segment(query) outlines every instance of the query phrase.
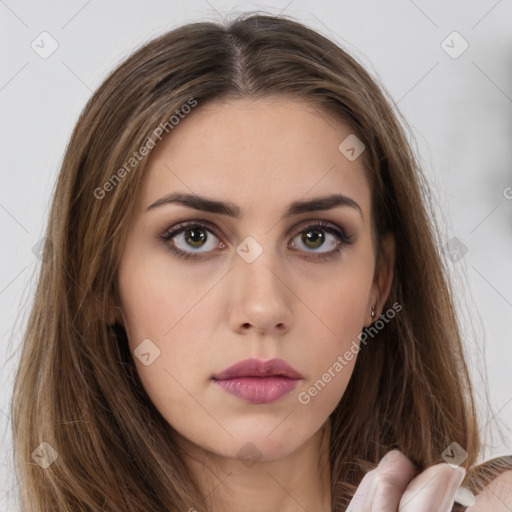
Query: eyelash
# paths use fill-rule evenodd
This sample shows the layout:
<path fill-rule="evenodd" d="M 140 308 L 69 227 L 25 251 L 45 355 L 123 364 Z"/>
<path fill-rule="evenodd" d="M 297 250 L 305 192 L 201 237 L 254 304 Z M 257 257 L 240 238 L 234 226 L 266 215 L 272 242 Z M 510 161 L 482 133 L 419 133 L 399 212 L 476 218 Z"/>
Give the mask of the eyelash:
<path fill-rule="evenodd" d="M 188 228 L 203 228 L 213 233 L 217 238 L 221 238 L 215 232 L 215 228 L 207 222 L 203 221 L 187 221 L 179 224 L 157 236 L 157 239 L 165 243 L 170 251 L 179 258 L 186 259 L 200 259 L 204 256 L 181 250 L 168 243 L 170 239 L 186 230 Z M 345 231 L 328 222 L 322 221 L 317 221 L 312 224 L 307 226 L 294 234 L 293 238 L 304 232 L 320 228 L 322 230 L 334 235 L 340 243 L 333 250 L 322 253 L 308 253 L 313 255 L 313 258 L 309 257 L 307 259 L 314 259 L 323 261 L 334 257 L 341 252 L 340 245 L 351 245 L 353 242 L 353 237 L 346 234 Z"/>

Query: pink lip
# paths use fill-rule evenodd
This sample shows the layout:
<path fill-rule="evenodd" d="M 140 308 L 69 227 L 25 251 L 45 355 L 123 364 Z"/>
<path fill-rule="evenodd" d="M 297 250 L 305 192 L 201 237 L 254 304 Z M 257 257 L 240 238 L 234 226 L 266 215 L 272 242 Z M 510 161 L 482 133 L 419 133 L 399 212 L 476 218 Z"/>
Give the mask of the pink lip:
<path fill-rule="evenodd" d="M 261 404 L 272 402 L 291 392 L 303 377 L 300 373 L 281 359 L 263 360 L 252 358 L 238 362 L 220 373 L 213 376 L 213 381 L 227 392 L 252 403 Z"/>

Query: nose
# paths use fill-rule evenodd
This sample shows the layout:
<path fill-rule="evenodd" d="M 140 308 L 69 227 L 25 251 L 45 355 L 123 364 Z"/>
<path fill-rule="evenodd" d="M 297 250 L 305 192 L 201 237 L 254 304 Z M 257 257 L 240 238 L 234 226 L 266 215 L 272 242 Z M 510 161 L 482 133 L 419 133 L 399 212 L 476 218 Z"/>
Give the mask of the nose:
<path fill-rule="evenodd" d="M 230 274 L 230 287 L 232 291 L 229 309 L 229 325 L 235 332 L 244 333 L 254 330 L 274 336 L 283 334 L 291 328 L 293 317 L 290 307 L 293 294 L 282 267 L 270 250 L 264 250 L 255 260 L 250 263 L 237 255 L 234 262 L 234 267 Z"/>

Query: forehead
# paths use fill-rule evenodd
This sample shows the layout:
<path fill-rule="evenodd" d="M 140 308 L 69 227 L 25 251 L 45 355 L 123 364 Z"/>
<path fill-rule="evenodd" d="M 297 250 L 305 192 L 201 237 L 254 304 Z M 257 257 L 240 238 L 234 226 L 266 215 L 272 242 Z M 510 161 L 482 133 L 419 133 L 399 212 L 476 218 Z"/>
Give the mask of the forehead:
<path fill-rule="evenodd" d="M 244 211 L 255 209 L 278 213 L 293 200 L 321 196 L 338 192 L 353 198 L 365 210 L 369 209 L 370 194 L 362 157 L 351 161 L 339 150 L 339 146 L 352 132 L 349 126 L 326 115 L 324 111 L 305 101 L 272 97 L 263 99 L 239 99 L 222 102 L 210 102 L 204 105 L 200 104 L 157 144 L 147 165 L 139 201 L 141 208 L 146 207 L 164 194 L 175 191 L 231 200 L 241 205 Z"/>

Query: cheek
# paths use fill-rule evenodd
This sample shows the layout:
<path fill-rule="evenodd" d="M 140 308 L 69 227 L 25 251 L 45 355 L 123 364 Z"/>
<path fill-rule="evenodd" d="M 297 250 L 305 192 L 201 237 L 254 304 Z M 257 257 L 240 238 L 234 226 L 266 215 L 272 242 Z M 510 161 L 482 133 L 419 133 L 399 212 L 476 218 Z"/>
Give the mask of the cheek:
<path fill-rule="evenodd" d="M 192 425 L 205 423 L 204 412 L 192 397 L 203 391 L 208 373 L 208 355 L 206 347 L 211 341 L 212 309 L 207 310 L 209 298 L 204 296 L 206 289 L 192 286 L 186 273 L 173 271 L 171 265 L 166 266 L 156 259 L 149 258 L 140 265 L 125 268 L 119 275 L 120 290 L 129 345 L 139 378 L 150 400 L 171 425 L 185 430 Z"/>
<path fill-rule="evenodd" d="M 307 381 L 301 389 L 298 398 L 300 404 L 330 414 L 343 395 L 352 374 L 359 350 L 360 342 L 358 337 L 362 330 L 364 323 L 370 285 L 368 269 L 354 267 L 341 271 L 322 288 L 322 293 L 309 294 L 310 311 L 303 318 L 303 325 L 305 332 L 301 348 L 308 355 L 309 373 Z"/>
<path fill-rule="evenodd" d="M 176 264 L 173 256 L 162 250 L 141 254 L 135 249 L 128 252 L 119 271 L 119 288 L 123 306 L 124 317 L 129 329 L 133 341 L 150 337 L 157 339 L 172 339 L 180 329 L 181 325 L 194 310 L 198 302 L 208 289 L 204 282 L 209 283 L 206 274 L 195 271 L 193 275 L 180 263 Z M 196 329 L 200 329 L 200 325 L 196 323 Z"/>
<path fill-rule="evenodd" d="M 192 372 L 186 369 L 204 367 L 201 360 L 204 345 L 208 343 L 209 334 L 207 319 L 212 323 L 211 316 L 204 310 L 206 301 L 200 301 L 207 288 L 194 286 L 190 278 L 179 265 L 169 264 L 171 256 L 160 254 L 143 256 L 135 250 L 123 260 L 119 270 L 118 281 L 125 327 L 131 352 L 141 380 L 149 396 L 156 401 L 163 399 L 169 400 L 183 393 L 183 387 L 191 390 L 194 382 Z"/>
<path fill-rule="evenodd" d="M 354 257 L 328 276 L 323 278 L 315 288 L 300 285 L 301 291 L 297 293 L 306 298 L 305 302 L 311 310 L 310 322 L 320 322 L 327 345 L 332 345 L 331 339 L 340 348 L 350 339 L 359 334 L 364 324 L 367 312 L 369 295 L 371 287 L 371 274 L 372 269 L 369 265 L 365 265 Z M 311 290 L 315 290 L 312 294 Z"/>
<path fill-rule="evenodd" d="M 319 321 L 315 319 L 317 327 L 317 335 L 313 334 L 313 329 L 307 329 L 312 333 L 305 342 L 305 351 L 309 354 L 310 372 L 308 384 L 321 380 L 320 387 L 325 400 L 327 396 L 341 398 L 353 370 L 359 349 L 360 342 L 358 337 L 361 332 L 366 297 L 362 293 L 356 294 L 348 294 L 341 295 L 338 291 L 335 305 L 328 303 L 321 309 L 323 325 L 318 326 Z M 327 394 L 322 390 L 328 387 Z"/>

